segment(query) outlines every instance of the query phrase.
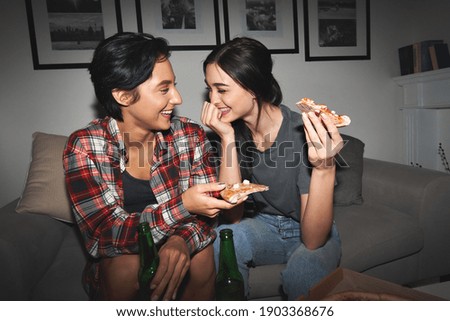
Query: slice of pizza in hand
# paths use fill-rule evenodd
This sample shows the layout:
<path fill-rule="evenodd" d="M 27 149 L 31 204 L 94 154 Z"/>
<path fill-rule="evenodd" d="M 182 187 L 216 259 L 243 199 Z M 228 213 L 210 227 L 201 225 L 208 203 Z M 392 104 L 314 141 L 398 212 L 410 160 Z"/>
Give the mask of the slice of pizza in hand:
<path fill-rule="evenodd" d="M 269 190 L 269 187 L 265 185 L 251 183 L 247 180 L 245 180 L 241 183 L 231 184 L 227 184 L 226 188 L 220 192 L 221 197 L 226 201 L 233 204 L 237 203 L 239 200 L 246 196 L 256 192 L 261 192 Z"/>
<path fill-rule="evenodd" d="M 314 100 L 307 98 L 303 98 L 295 104 L 302 112 L 308 112 L 312 111 L 319 115 L 322 113 L 326 114 L 330 118 L 332 119 L 336 127 L 341 127 L 348 126 L 351 122 L 350 116 L 344 115 L 340 115 L 335 112 L 331 110 L 325 105 L 315 103 Z"/>

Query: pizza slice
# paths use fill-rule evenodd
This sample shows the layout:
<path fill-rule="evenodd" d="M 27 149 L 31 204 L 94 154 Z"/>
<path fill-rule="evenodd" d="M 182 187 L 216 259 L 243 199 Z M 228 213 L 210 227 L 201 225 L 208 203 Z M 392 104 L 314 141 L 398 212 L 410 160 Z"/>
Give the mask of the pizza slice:
<path fill-rule="evenodd" d="M 307 112 L 314 111 L 318 115 L 325 113 L 328 117 L 332 119 L 336 127 L 342 127 L 350 125 L 351 119 L 346 115 L 340 115 L 335 112 L 331 110 L 325 105 L 315 103 L 314 100 L 307 98 L 303 98 L 295 105 L 303 112 Z"/>
<path fill-rule="evenodd" d="M 226 188 L 220 192 L 221 197 L 228 202 L 234 204 L 238 202 L 242 198 L 253 193 L 257 192 L 261 192 L 269 190 L 269 187 L 265 185 L 251 183 L 247 180 L 245 180 L 241 183 L 231 184 L 227 184 Z"/>

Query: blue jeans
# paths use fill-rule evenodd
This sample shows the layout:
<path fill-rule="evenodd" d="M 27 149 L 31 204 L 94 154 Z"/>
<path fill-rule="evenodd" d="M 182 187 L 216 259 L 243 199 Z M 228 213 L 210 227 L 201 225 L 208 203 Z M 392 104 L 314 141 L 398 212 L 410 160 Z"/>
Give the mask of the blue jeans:
<path fill-rule="evenodd" d="M 334 270 L 338 266 L 341 255 L 341 244 L 339 235 L 335 225 L 333 223 L 331 234 L 327 242 L 321 247 L 315 250 L 308 250 L 301 241 L 301 234 L 299 222 L 287 217 L 260 213 L 251 218 L 244 218 L 239 224 L 222 224 L 216 230 L 218 234 L 224 228 L 232 229 L 235 248 L 239 269 L 243 277 L 247 298 L 251 291 L 248 284 L 249 270 L 252 266 L 287 263 L 286 267 L 281 274 L 281 279 L 283 290 L 290 300 L 294 300 L 299 296 L 308 294 L 309 289 Z M 220 240 L 218 236 L 214 243 L 215 261 L 217 268 L 219 265 Z"/>

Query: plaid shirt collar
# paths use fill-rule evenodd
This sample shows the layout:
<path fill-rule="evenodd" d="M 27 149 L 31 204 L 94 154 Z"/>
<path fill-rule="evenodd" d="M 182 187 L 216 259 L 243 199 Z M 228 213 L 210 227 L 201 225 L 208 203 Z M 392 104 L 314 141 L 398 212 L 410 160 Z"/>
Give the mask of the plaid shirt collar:
<path fill-rule="evenodd" d="M 106 117 L 105 119 L 108 130 L 107 131 L 111 137 L 110 138 L 111 142 L 118 148 L 119 155 L 121 155 L 120 159 L 121 169 L 122 173 L 125 169 L 125 165 L 128 161 L 128 157 L 124 142 L 124 140 L 117 123 L 115 119 L 110 117 Z M 155 133 L 156 148 L 155 153 L 159 159 L 167 152 L 168 148 L 168 143 L 165 138 L 163 132 L 159 131 Z"/>

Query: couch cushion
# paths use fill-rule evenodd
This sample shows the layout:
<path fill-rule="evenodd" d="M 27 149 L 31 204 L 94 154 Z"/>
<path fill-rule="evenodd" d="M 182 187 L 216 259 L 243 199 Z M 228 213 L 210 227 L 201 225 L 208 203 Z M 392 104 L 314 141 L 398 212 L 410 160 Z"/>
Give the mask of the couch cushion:
<path fill-rule="evenodd" d="M 287 264 L 274 264 L 270 265 L 264 265 L 250 268 L 249 278 L 250 294 L 249 300 L 256 300 L 260 299 L 269 300 L 279 300 L 283 297 L 281 273 L 285 268 Z"/>
<path fill-rule="evenodd" d="M 32 152 L 32 156 L 25 187 L 15 212 L 22 213 L 30 213 L 46 215 L 68 222 L 73 222 L 71 207 L 69 199 L 66 191 L 62 158 L 63 151 L 67 140 L 67 136 L 56 135 L 37 132 L 33 134 Z"/>
<path fill-rule="evenodd" d="M 364 143 L 358 139 L 347 135 L 342 134 L 341 136 L 346 143 L 340 152 L 336 157 L 336 179 L 337 185 L 335 186 L 334 197 L 334 206 L 346 206 L 356 204 L 362 204 L 363 200 L 362 191 L 363 157 L 364 147 Z"/>
<path fill-rule="evenodd" d="M 58 252 L 52 264 L 39 282 L 34 288 L 31 298 L 33 300 L 49 300 L 53 301 L 60 300 L 69 300 L 73 301 L 88 300 L 88 296 L 82 284 L 82 273 L 86 263 L 87 255 L 81 241 L 76 225 L 67 232 Z"/>
<path fill-rule="evenodd" d="M 0 220 L 2 227 L 0 230 L 0 255 L 4 264 L 0 264 L 0 300 L 29 300 L 32 290 L 38 281 L 46 272 L 51 265 L 59 250 L 60 246 L 63 241 L 65 233 L 70 229 L 69 225 L 46 216 L 25 213 L 20 215 L 14 212 L 16 206 L 17 200 L 2 208 L 0 212 Z"/>
<path fill-rule="evenodd" d="M 408 215 L 384 206 L 365 204 L 345 207 L 336 207 L 334 211 L 336 223 L 341 236 L 342 246 L 342 251 L 341 266 L 353 270 L 360 272 L 378 265 L 410 255 L 421 250 L 424 245 L 423 232 L 417 220 Z"/>

